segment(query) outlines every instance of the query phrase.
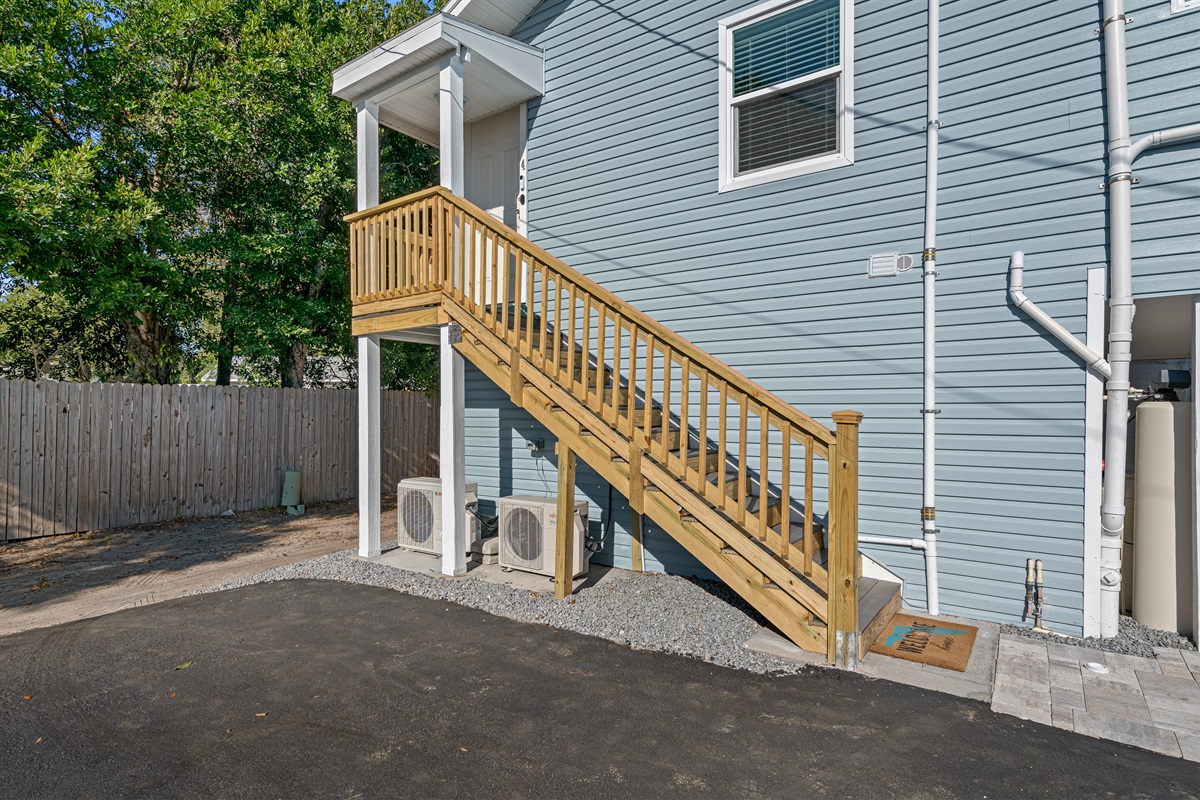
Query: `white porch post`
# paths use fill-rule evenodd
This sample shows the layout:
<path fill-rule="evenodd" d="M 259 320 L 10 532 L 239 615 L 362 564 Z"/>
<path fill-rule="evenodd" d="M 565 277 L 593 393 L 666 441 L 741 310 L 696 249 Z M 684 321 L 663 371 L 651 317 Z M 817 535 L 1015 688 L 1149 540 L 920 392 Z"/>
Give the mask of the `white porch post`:
<path fill-rule="evenodd" d="M 365 101 L 357 105 L 357 172 L 356 176 L 357 196 L 357 210 L 364 210 L 379 204 L 379 108 L 377 103 Z"/>
<path fill-rule="evenodd" d="M 380 344 L 377 336 L 360 336 L 357 340 L 358 364 L 358 442 L 359 556 L 374 557 L 381 553 L 380 525 L 381 509 L 380 410 Z M 379 204 L 379 138 L 378 107 L 376 103 L 364 102 L 357 107 L 357 209 L 364 210 Z"/>
<path fill-rule="evenodd" d="M 464 575 L 466 571 L 465 554 L 468 548 L 465 504 L 464 391 L 464 360 L 452 347 L 457 331 L 447 324 L 440 328 L 440 474 L 442 485 L 443 552 L 442 563 L 443 575 Z M 440 184 L 461 197 L 465 192 L 464 170 L 463 65 L 462 52 L 456 52 L 442 64 L 440 74 Z"/>
<path fill-rule="evenodd" d="M 440 183 L 455 195 L 463 196 L 465 192 L 464 167 L 464 130 L 463 59 L 461 53 L 456 52 L 443 62 L 440 72 Z"/>
<path fill-rule="evenodd" d="M 442 487 L 443 550 L 442 559 L 442 574 L 454 576 L 466 573 L 465 555 L 468 548 L 465 504 L 464 443 L 464 360 L 453 348 L 452 343 L 458 334 L 457 326 L 445 325 L 440 328 L 440 467 Z"/>
<path fill-rule="evenodd" d="M 374 557 L 381 553 L 380 527 L 381 511 L 380 404 L 380 344 L 377 336 L 368 335 L 357 338 L 358 360 L 358 400 L 359 556 Z"/>

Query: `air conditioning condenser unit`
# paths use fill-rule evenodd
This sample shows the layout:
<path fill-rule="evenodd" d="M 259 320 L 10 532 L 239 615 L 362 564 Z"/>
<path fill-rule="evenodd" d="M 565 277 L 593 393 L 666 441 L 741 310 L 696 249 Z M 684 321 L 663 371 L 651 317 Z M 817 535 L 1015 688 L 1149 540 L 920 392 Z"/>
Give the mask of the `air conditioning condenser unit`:
<path fill-rule="evenodd" d="M 557 501 L 553 498 L 518 495 L 499 499 L 499 564 L 504 567 L 553 576 L 555 571 L 557 514 Z M 574 518 L 574 541 L 572 549 L 572 576 L 577 577 L 587 573 L 592 552 L 587 546 L 588 506 L 587 501 L 576 502 Z"/>
<path fill-rule="evenodd" d="M 413 478 L 400 481 L 397 488 L 398 546 L 438 555 L 442 555 L 442 501 L 441 480 L 437 478 Z M 468 510 L 466 514 L 467 534 L 467 553 L 478 534 L 476 517 Z M 466 505 L 468 509 L 478 504 L 478 483 L 468 480 L 465 485 Z"/>

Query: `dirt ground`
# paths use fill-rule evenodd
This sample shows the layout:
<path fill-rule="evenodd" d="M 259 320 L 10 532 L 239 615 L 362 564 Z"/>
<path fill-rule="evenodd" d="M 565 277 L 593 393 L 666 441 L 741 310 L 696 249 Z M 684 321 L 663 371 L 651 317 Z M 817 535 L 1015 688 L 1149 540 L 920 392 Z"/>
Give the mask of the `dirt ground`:
<path fill-rule="evenodd" d="M 0 544 L 0 635 L 92 617 L 180 597 L 190 591 L 355 546 L 357 534 L 356 500 L 309 506 L 305 515 L 293 518 L 281 509 L 239 513 L 228 517 L 192 518 L 162 523 Z"/>

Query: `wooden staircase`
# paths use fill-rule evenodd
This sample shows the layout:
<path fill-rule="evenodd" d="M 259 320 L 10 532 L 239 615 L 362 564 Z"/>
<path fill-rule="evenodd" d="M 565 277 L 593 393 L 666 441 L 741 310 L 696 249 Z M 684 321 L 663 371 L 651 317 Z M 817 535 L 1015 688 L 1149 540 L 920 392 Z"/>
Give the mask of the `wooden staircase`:
<path fill-rule="evenodd" d="M 439 324 L 457 326 L 456 349 L 558 438 L 560 519 L 570 519 L 576 455 L 628 498 L 634 511 L 634 538 L 640 540 L 640 514 L 660 526 L 801 648 L 824 653 L 832 663 L 853 668 L 900 603 L 899 584 L 862 580 L 857 541 L 859 412 L 834 412 L 832 431 L 629 305 L 473 205 L 439 186 L 350 216 L 353 334 L 360 335 Z M 560 597 L 570 589 L 565 525 L 558 544 Z"/>

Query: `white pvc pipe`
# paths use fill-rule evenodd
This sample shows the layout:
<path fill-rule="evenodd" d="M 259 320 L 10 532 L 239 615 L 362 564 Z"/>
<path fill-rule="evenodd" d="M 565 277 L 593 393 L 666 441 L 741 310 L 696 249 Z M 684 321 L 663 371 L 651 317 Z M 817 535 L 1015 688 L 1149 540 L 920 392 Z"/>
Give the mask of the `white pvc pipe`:
<path fill-rule="evenodd" d="M 1079 356 L 1093 369 L 1105 379 L 1111 375 L 1111 367 L 1102 355 L 1090 348 L 1039 307 L 1024 293 L 1023 284 L 1024 254 L 1020 251 L 1015 251 L 1010 257 L 1009 280 L 1009 295 L 1016 307 L 1025 313 Z"/>
<path fill-rule="evenodd" d="M 939 598 L 936 543 L 937 532 L 935 512 L 936 496 L 936 317 L 936 246 L 939 122 L 939 51 L 940 21 L 938 0 L 928 0 L 926 167 L 923 260 L 923 439 L 923 488 L 922 527 L 926 574 L 927 609 L 930 614 L 939 614 Z"/>
<path fill-rule="evenodd" d="M 923 550 L 927 547 L 924 538 L 905 538 L 864 535 L 859 535 L 859 542 L 868 544 L 901 546 L 919 550 Z"/>
<path fill-rule="evenodd" d="M 1105 465 L 1101 506 L 1101 608 L 1100 631 L 1102 637 L 1116 637 L 1119 624 L 1126 470 L 1129 376 L 1133 314 L 1131 251 L 1131 146 L 1129 125 L 1125 38 L 1126 21 L 1123 0 L 1103 0 L 1103 21 L 1108 151 L 1110 324 L 1108 360 L 1111 366 L 1111 374 L 1107 381 Z"/>
<path fill-rule="evenodd" d="M 1123 0 L 1103 0 L 1103 19 L 1108 150 L 1110 330 L 1108 359 L 1111 365 L 1111 375 L 1107 381 L 1106 436 L 1104 454 L 1105 466 L 1101 507 L 1101 637 L 1115 637 L 1119 630 L 1123 535 L 1125 511 L 1124 500 L 1126 475 L 1130 361 L 1133 317 L 1131 192 L 1133 159 L 1150 147 L 1200 138 L 1200 125 L 1191 125 L 1154 133 L 1131 145 L 1129 116 L 1125 34 L 1127 22 Z"/>
<path fill-rule="evenodd" d="M 1166 130 L 1153 133 L 1140 139 L 1132 145 L 1130 152 L 1131 161 L 1136 159 L 1144 150 L 1164 145 L 1179 143 L 1196 139 L 1200 139 L 1200 123 Z"/>

